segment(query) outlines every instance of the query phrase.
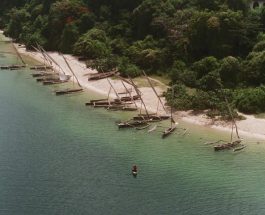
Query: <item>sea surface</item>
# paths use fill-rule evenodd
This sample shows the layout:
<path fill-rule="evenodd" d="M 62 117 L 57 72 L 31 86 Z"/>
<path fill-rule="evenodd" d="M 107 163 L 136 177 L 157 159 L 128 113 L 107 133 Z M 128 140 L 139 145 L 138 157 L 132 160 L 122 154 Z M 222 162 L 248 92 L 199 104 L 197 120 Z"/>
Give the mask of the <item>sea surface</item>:
<path fill-rule="evenodd" d="M 145 130 L 138 131 L 133 129 L 119 130 L 115 124 L 116 121 L 129 118 L 133 113 L 114 112 L 86 107 L 84 103 L 90 99 L 100 96 L 88 91 L 77 95 L 59 96 L 54 96 L 54 90 L 68 87 L 64 85 L 52 86 L 44 86 L 36 82 L 30 75 L 32 71 L 26 69 L 18 71 L 0 70 L 0 215 L 131 215 L 159 215 L 163 214 L 170 215 L 265 215 L 265 142 L 245 137 L 246 148 L 239 152 L 228 151 L 214 152 L 212 145 L 204 145 L 205 142 L 221 139 L 229 139 L 229 134 L 198 126 L 181 122 L 179 127 L 189 129 L 186 133 L 181 129 L 162 141 L 161 134 L 163 127 L 168 126 L 168 122 L 161 123 L 155 132 L 149 133 Z M 0 65 L 19 62 L 10 43 L 0 42 Z M 133 164 L 137 164 L 139 168 L 138 176 L 134 178 L 131 174 L 130 169 Z M 32 64 L 37 62 L 27 61 Z"/>

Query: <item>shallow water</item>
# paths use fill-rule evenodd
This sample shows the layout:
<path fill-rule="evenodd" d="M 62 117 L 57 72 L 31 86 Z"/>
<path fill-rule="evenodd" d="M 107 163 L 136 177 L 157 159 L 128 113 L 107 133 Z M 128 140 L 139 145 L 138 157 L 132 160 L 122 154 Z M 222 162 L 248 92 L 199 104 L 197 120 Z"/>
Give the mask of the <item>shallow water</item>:
<path fill-rule="evenodd" d="M 66 215 L 79 214 L 184 214 L 190 215 L 221 214 L 231 214 L 250 215 L 265 214 L 265 169 L 264 165 L 265 155 L 264 143 L 257 144 L 256 140 L 246 140 L 248 146 L 245 150 L 235 153 L 228 151 L 215 153 L 212 147 L 203 143 L 212 140 L 229 138 L 229 134 L 189 124 L 181 123 L 180 127 L 189 127 L 189 134 L 184 136 L 175 134 L 164 140 L 160 139 L 162 128 L 150 135 L 145 130 L 141 131 L 131 130 L 118 130 L 114 122 L 121 119 L 126 119 L 131 113 L 109 112 L 102 109 L 94 109 L 85 107 L 84 103 L 96 95 L 88 92 L 74 96 L 55 96 L 52 90 L 64 86 L 50 87 L 45 87 L 37 83 L 30 75 L 30 70 L 14 71 L 8 71 L 0 70 L 0 213 L 5 215 L 30 214 L 62 214 Z M 17 63 L 15 55 L 0 54 L 0 64 Z M 131 177 L 130 168 L 135 162 L 139 167 L 139 173 L 137 178 Z M 0 44 L 0 50 L 12 50 L 9 44 Z"/>

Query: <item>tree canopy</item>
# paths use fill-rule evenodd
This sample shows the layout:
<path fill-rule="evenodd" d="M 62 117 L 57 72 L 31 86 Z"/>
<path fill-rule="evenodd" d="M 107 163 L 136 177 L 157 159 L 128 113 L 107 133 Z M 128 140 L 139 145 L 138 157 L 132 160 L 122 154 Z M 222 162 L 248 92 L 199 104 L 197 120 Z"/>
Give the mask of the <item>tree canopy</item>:
<path fill-rule="evenodd" d="M 103 71 L 118 69 L 124 76 L 129 75 L 135 77 L 143 70 L 150 74 L 155 74 L 168 77 L 173 85 L 178 85 L 177 90 L 183 93 L 172 103 L 179 109 L 187 108 L 200 109 L 210 108 L 222 111 L 220 90 L 227 91 L 235 108 L 248 112 L 262 112 L 261 103 L 256 101 L 263 98 L 263 88 L 259 88 L 265 84 L 265 38 L 264 34 L 265 22 L 265 8 L 249 9 L 249 0 L 189 0 L 165 0 L 161 1 L 151 0 L 136 0 L 132 1 L 114 0 L 1 0 L 0 7 L 5 9 L 0 11 L 0 26 L 5 29 L 5 33 L 30 48 L 37 43 L 41 44 L 46 49 L 59 51 L 85 57 L 89 60 L 88 65 Z M 259 94 L 254 98 L 250 98 L 253 93 Z M 243 103 L 239 100 L 248 101 Z M 193 92 L 190 96 L 189 92 Z"/>

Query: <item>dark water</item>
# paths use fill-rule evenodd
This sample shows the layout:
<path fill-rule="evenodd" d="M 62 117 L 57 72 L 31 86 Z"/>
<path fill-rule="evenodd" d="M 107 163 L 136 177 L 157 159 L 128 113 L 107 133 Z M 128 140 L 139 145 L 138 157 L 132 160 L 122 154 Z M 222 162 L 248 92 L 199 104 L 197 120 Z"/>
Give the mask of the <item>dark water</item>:
<path fill-rule="evenodd" d="M 238 153 L 228 152 L 214 153 L 212 147 L 202 144 L 208 140 L 229 137 L 229 134 L 217 132 L 216 131 L 182 123 L 181 126 L 189 127 L 189 136 L 173 135 L 163 141 L 159 132 L 148 134 L 144 131 L 127 130 L 119 131 L 113 122 L 122 118 L 126 118 L 128 114 L 88 108 L 83 105 L 92 96 L 89 92 L 75 96 L 67 96 L 57 97 L 52 93 L 55 87 L 45 87 L 38 84 L 30 75 L 30 71 L 0 71 L 0 214 L 7 215 L 35 215 L 39 214 L 50 215 L 61 214 L 66 215 L 79 214 L 166 214 L 197 215 L 214 214 L 218 215 L 229 214 L 252 215 L 265 214 L 265 148 L 263 143 L 258 144 L 252 140 L 247 140 L 247 149 Z M 0 64 L 14 63 L 18 60 L 14 55 L 6 54 L 0 54 Z M 130 175 L 130 169 L 133 162 L 139 166 L 139 173 L 136 179 Z M 0 50 L 10 50 L 8 44 L 0 44 Z"/>

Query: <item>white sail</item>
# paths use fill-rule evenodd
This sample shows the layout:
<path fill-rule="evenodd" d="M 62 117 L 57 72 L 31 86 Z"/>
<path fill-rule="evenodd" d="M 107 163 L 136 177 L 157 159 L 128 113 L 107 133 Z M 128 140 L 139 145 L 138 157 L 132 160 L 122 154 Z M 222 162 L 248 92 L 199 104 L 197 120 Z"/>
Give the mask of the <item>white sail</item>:
<path fill-rule="evenodd" d="M 70 76 L 66 75 L 62 73 L 59 73 L 59 77 L 61 81 L 65 81 L 69 80 Z"/>

